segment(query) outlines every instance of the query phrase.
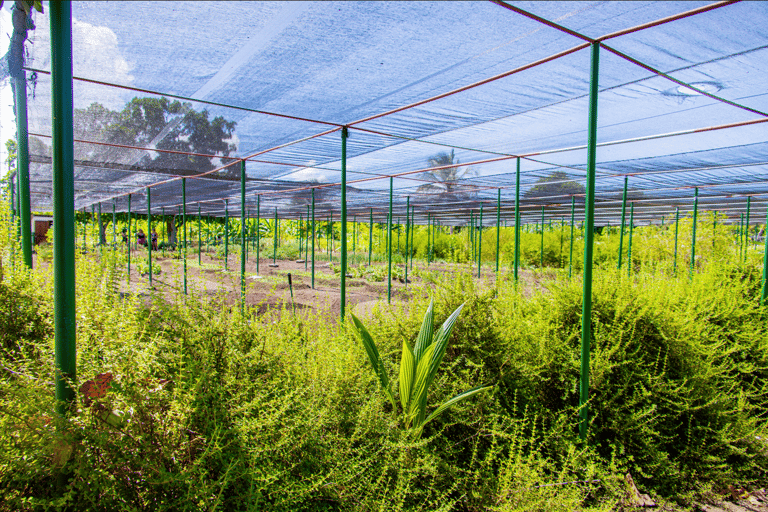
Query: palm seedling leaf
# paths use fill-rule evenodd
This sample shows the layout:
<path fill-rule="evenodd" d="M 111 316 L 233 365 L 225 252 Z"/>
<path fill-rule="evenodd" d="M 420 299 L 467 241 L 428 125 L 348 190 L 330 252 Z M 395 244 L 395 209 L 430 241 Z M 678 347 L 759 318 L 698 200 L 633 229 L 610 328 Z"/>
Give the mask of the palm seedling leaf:
<path fill-rule="evenodd" d="M 430 385 L 445 354 L 450 335 L 463 308 L 464 304 L 461 304 L 445 321 L 435 334 L 434 339 L 435 350 L 433 354 L 427 385 Z"/>
<path fill-rule="evenodd" d="M 411 392 L 411 399 L 408 411 L 404 411 L 409 418 L 418 418 L 420 410 L 419 404 L 425 402 L 428 389 L 427 383 L 430 367 L 430 363 L 434 354 L 435 345 L 431 344 L 425 351 L 418 362 L 414 378 L 413 388 Z"/>
<path fill-rule="evenodd" d="M 491 389 L 493 386 L 480 386 L 461 393 L 455 396 L 444 403 L 435 410 L 429 416 L 420 426 L 421 429 L 429 422 L 450 407 L 459 402 L 483 391 Z"/>
<path fill-rule="evenodd" d="M 407 411 L 410 402 L 413 383 L 414 379 L 415 363 L 413 352 L 405 339 L 403 345 L 400 369 L 400 380 L 399 385 L 400 399 L 403 411 Z"/>
<path fill-rule="evenodd" d="M 425 314 L 416 343 L 414 347 L 414 357 L 416 362 L 420 361 L 422 355 L 428 346 L 432 343 L 433 337 L 433 301 L 431 300 L 428 308 Z"/>
<path fill-rule="evenodd" d="M 390 388 L 390 383 L 384 365 L 377 348 L 369 332 L 355 315 L 351 315 L 354 323 L 359 333 L 374 372 L 378 378 L 380 383 L 391 403 L 393 407 L 397 407 Z"/>

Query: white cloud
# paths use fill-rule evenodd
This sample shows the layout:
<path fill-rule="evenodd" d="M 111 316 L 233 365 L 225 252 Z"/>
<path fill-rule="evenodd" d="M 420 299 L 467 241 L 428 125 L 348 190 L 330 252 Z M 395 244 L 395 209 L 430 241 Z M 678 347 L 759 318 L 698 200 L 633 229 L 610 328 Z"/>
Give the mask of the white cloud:
<path fill-rule="evenodd" d="M 72 34 L 73 42 L 73 71 L 75 75 L 129 86 L 135 80 L 131 72 L 135 66 L 122 56 L 116 34 L 109 27 L 93 25 L 73 18 Z M 136 93 L 121 89 L 75 82 L 74 89 L 75 108 L 84 108 L 96 101 L 113 110 L 121 110 Z M 30 94 L 28 119 L 30 131 L 50 132 L 50 79 L 41 75 L 34 90 L 34 100 Z M 41 69 L 50 69 L 50 36 L 48 16 L 35 13 L 34 20 L 37 28 L 28 34 L 30 41 L 27 45 L 30 55 L 29 66 Z M 5 158 L 5 140 L 14 137 L 16 129 L 13 108 L 13 97 L 10 85 L 7 81 L 0 85 L 0 161 Z M 0 12 L 0 56 L 7 51 L 12 27 L 10 8 L 13 2 L 5 2 Z M 0 170 L 0 175 L 4 175 L 8 170 L 3 166 Z"/>
<path fill-rule="evenodd" d="M 290 181 L 299 181 L 303 182 L 310 181 L 324 183 L 328 181 L 328 178 L 325 172 L 319 169 L 312 167 L 316 162 L 315 160 L 311 160 L 308 164 L 308 166 L 299 170 L 283 176 L 282 179 Z"/>

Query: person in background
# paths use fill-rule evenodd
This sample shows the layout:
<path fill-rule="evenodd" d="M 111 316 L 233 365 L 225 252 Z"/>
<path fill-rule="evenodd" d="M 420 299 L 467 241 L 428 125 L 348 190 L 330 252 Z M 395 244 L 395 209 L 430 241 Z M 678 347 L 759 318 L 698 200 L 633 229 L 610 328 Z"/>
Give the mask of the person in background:
<path fill-rule="evenodd" d="M 158 244 L 158 235 L 155 227 L 152 228 L 151 238 L 152 250 L 157 250 Z"/>
<path fill-rule="evenodd" d="M 146 236 L 142 229 L 138 229 L 137 234 L 137 241 L 138 245 L 145 246 L 147 246 L 147 243 Z"/>

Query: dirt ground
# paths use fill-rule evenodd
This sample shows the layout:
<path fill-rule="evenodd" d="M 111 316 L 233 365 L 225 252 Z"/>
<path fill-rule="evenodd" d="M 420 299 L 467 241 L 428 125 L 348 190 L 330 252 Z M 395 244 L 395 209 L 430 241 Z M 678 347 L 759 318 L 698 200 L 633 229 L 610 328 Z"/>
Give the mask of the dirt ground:
<path fill-rule="evenodd" d="M 278 260 L 273 264 L 272 258 L 261 258 L 257 266 L 255 256 L 248 256 L 246 266 L 246 305 L 258 309 L 259 314 L 284 306 L 291 309 L 292 301 L 297 311 L 311 309 L 331 319 L 338 319 L 340 312 L 340 278 L 338 273 L 334 273 L 327 261 L 315 262 L 315 285 L 312 289 L 311 263 L 303 260 Z M 187 258 L 187 290 L 195 291 L 234 306 L 240 304 L 240 255 L 230 255 L 225 268 L 224 260 L 202 253 L 199 264 L 197 252 L 190 251 Z M 132 264 L 130 280 L 130 288 L 124 281 L 121 285 L 120 292 L 146 295 L 150 293 L 163 295 L 169 301 L 183 290 L 183 261 L 176 253 L 156 251 L 157 260 L 153 262 L 153 273 L 151 287 L 148 273 L 139 274 L 136 263 L 146 270 L 146 251 L 131 251 Z M 346 295 L 347 310 L 363 318 L 378 304 L 387 304 L 387 282 L 355 278 L 347 276 Z M 392 303 L 406 302 L 414 285 L 422 280 L 409 272 L 409 284 L 393 277 L 392 284 Z M 470 267 L 433 263 L 428 268 L 431 272 L 471 272 Z M 483 285 L 492 286 L 496 274 L 489 268 L 482 273 Z M 288 281 L 290 273 L 293 287 L 293 299 Z M 340 264 L 336 258 L 333 263 L 337 270 Z M 427 269 L 424 265 L 416 261 L 415 266 Z M 386 266 L 386 263 L 373 263 L 373 266 Z"/>
<path fill-rule="evenodd" d="M 276 260 L 274 264 L 272 258 L 261 258 L 257 266 L 255 254 L 249 254 L 246 263 L 246 306 L 257 309 L 260 315 L 272 310 L 295 307 L 297 311 L 310 309 L 334 321 L 340 317 L 340 278 L 326 261 L 315 261 L 315 285 L 313 290 L 311 276 L 311 261 L 297 260 Z M 131 253 L 130 285 L 124 280 L 120 280 L 118 292 L 148 297 L 160 294 L 168 301 L 174 300 L 183 290 L 183 261 L 177 251 L 153 251 L 153 272 L 151 286 L 147 269 L 147 251 L 133 249 Z M 224 259 L 212 257 L 213 252 L 202 252 L 199 263 L 196 249 L 191 249 L 187 255 L 187 287 L 190 293 L 200 294 L 233 306 L 240 305 L 240 254 L 230 254 L 225 267 Z M 376 305 L 385 306 L 387 302 L 387 282 L 347 276 L 346 296 L 347 310 L 361 317 L 367 316 Z M 392 277 L 392 304 L 407 302 L 415 284 L 421 284 L 418 270 L 450 274 L 458 272 L 476 275 L 476 265 L 467 265 L 414 261 L 414 271 L 409 271 L 409 283 Z M 539 272 L 520 269 L 521 291 L 526 295 L 545 290 L 543 283 L 555 272 Z M 478 284 L 481 289 L 494 287 L 496 280 L 495 266 L 491 263 L 483 266 Z M 511 279 L 512 270 L 502 265 L 502 279 Z M 337 272 L 340 265 L 337 252 L 333 262 Z M 290 273 L 293 287 L 293 299 L 288 281 Z M 386 267 L 386 263 L 374 262 L 372 266 Z M 40 261 L 44 268 L 51 262 Z M 38 267 L 36 253 L 33 265 Z M 90 254 L 97 254 L 94 248 Z"/>

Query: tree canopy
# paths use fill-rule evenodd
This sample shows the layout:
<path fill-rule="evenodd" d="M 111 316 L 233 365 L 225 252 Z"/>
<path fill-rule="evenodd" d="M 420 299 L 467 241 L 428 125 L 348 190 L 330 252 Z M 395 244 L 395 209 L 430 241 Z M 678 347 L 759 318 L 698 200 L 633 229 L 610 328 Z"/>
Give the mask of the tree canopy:
<path fill-rule="evenodd" d="M 563 171 L 553 171 L 546 176 L 539 178 L 534 186 L 524 193 L 525 198 L 532 198 L 558 196 L 583 196 L 585 193 L 585 186 L 578 182 L 573 180 Z"/>
<path fill-rule="evenodd" d="M 436 194 L 449 194 L 453 197 L 447 199 L 455 199 L 459 195 L 464 195 L 469 194 L 475 191 L 475 187 L 461 183 L 460 180 L 475 173 L 471 167 L 464 167 L 460 165 L 459 159 L 455 157 L 454 150 L 449 153 L 442 152 L 428 158 L 427 162 L 429 167 L 441 167 L 438 169 L 431 169 L 420 174 L 419 178 L 430 182 L 419 186 L 417 191 L 421 193 Z"/>
<path fill-rule="evenodd" d="M 132 99 L 121 112 L 111 110 L 96 102 L 85 109 L 76 109 L 74 115 L 74 132 L 77 139 L 148 148 L 211 155 L 216 155 L 225 163 L 227 157 L 236 151 L 236 145 L 231 141 L 236 123 L 221 116 L 209 119 L 209 112 L 205 109 L 199 112 L 193 109 L 191 103 L 184 103 L 163 98 L 137 98 Z M 199 172 L 209 171 L 217 166 L 211 157 L 204 156 L 144 151 L 113 147 L 82 144 L 77 148 L 76 159 L 102 161 L 135 165 L 149 169 L 156 168 L 184 170 Z M 239 168 L 228 173 L 239 174 Z"/>

